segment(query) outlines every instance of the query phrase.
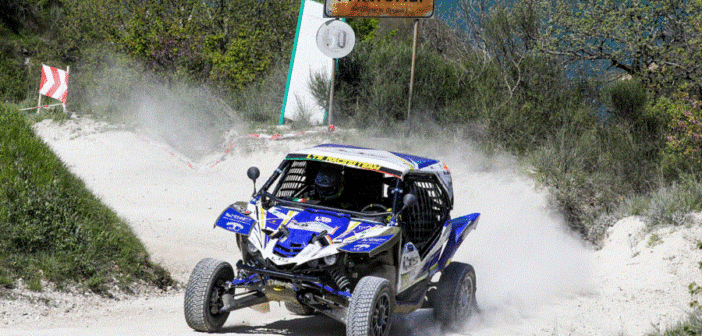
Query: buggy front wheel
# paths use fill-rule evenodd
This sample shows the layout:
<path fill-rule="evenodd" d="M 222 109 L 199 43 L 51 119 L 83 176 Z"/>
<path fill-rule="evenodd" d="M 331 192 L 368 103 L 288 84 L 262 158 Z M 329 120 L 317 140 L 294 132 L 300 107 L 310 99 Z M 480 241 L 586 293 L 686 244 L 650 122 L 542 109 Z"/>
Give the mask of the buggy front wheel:
<path fill-rule="evenodd" d="M 223 296 L 225 294 L 224 283 L 233 279 L 234 275 L 233 268 L 229 263 L 213 259 L 208 258 L 200 261 L 195 267 L 188 281 L 184 298 L 184 312 L 186 321 L 189 326 L 196 331 L 209 332 L 213 332 L 219 330 L 223 325 L 229 316 L 229 312 L 219 312 L 224 305 Z"/>
<path fill-rule="evenodd" d="M 387 279 L 371 276 L 365 276 L 357 284 L 353 292 L 347 315 L 346 332 L 347 336 L 387 336 L 390 331 L 395 302 L 390 283 Z"/>

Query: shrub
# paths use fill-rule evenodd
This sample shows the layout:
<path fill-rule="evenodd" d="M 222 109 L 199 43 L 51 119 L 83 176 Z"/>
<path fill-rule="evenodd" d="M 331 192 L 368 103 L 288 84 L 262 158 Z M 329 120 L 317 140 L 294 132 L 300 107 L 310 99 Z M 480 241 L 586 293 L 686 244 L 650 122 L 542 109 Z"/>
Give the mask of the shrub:
<path fill-rule="evenodd" d="M 607 102 L 611 112 L 619 118 L 632 122 L 636 122 L 642 115 L 647 101 L 647 95 L 645 86 L 635 80 L 629 79 L 616 81 L 605 88 L 605 101 Z"/>
<path fill-rule="evenodd" d="M 352 122 L 359 125 L 374 124 L 379 121 L 401 121 L 406 119 L 409 99 L 410 72 L 412 60 L 412 53 L 409 41 L 389 43 L 384 40 L 370 40 L 358 43 L 350 55 L 339 60 L 339 70 L 337 74 L 335 92 L 335 119 L 344 122 Z M 440 118 L 437 113 L 457 100 L 470 94 L 472 91 L 462 85 L 465 81 L 465 74 L 460 71 L 455 64 L 448 62 L 440 56 L 424 46 L 419 46 L 416 59 L 412 103 L 412 113 L 425 113 L 435 120 Z"/>
<path fill-rule="evenodd" d="M 285 88 L 287 83 L 288 67 L 288 62 L 280 62 L 273 66 L 268 74 L 260 81 L 246 86 L 231 98 L 234 110 L 241 114 L 242 119 L 257 124 L 278 124 L 284 97 Z"/>
<path fill-rule="evenodd" d="M 650 200 L 649 206 L 645 212 L 646 219 L 649 225 L 681 225 L 685 223 L 689 213 L 692 211 L 698 211 L 702 210 L 702 181 L 693 175 L 684 175 L 677 181 L 668 186 L 662 186 L 646 197 Z"/>
<path fill-rule="evenodd" d="M 702 335 L 702 312 L 699 308 L 692 311 L 694 312 L 689 313 L 687 319 L 679 322 L 669 327 L 664 330 L 658 330 L 654 332 L 645 334 L 648 336 L 697 336 Z"/>
<path fill-rule="evenodd" d="M 684 100 L 672 101 L 668 99 L 660 99 L 657 107 L 662 113 L 667 114 L 670 120 L 667 126 L 666 135 L 666 142 L 662 160 L 663 170 L 667 177 L 673 179 L 681 174 L 702 174 L 700 168 L 702 165 L 702 103 L 695 100 Z"/>
<path fill-rule="evenodd" d="M 0 55 L 4 55 L 0 60 L 0 102 L 9 101 L 19 101 L 24 99 L 27 93 L 27 70 L 25 72 L 24 59 L 20 57 L 19 47 L 14 43 L 10 41 L 0 41 Z"/>

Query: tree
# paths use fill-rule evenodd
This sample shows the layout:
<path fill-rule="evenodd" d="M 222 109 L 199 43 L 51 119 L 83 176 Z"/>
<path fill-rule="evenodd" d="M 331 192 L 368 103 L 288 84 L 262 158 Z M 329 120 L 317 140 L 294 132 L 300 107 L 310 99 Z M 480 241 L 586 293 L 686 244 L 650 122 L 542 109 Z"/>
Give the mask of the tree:
<path fill-rule="evenodd" d="M 607 63 L 608 69 L 616 69 L 635 77 L 639 77 L 659 94 L 668 94 L 681 89 L 692 93 L 698 97 L 702 96 L 702 63 L 700 19 L 702 15 L 702 0 L 584 0 L 580 1 L 556 0 L 549 7 L 548 14 L 550 18 L 542 44 L 545 52 L 562 57 L 568 62 L 593 61 L 602 61 Z"/>

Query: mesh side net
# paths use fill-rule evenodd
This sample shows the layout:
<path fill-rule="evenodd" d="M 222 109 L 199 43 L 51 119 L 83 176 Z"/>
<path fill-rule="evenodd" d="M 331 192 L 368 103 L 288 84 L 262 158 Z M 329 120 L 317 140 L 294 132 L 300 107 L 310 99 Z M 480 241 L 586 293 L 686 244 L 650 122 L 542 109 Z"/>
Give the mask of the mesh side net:
<path fill-rule="evenodd" d="M 441 188 L 434 182 L 429 180 L 417 180 L 413 181 L 409 181 L 408 190 L 412 193 L 417 196 L 418 204 L 406 210 L 403 227 L 407 239 L 415 244 L 420 249 L 433 238 L 434 235 L 438 234 L 442 225 L 448 218 L 450 209 L 447 202 L 448 198 Z"/>
<path fill-rule="evenodd" d="M 293 161 L 289 168 L 284 180 L 281 181 L 276 193 L 276 197 L 293 197 L 296 193 L 302 189 L 307 185 L 306 180 L 307 178 L 305 173 L 307 169 L 307 161 Z"/>

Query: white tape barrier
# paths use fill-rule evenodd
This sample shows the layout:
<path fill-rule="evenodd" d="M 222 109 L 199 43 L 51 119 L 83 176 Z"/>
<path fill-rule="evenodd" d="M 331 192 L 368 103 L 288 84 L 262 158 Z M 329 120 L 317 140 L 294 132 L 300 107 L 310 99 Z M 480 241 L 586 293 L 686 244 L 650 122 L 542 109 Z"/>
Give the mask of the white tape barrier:
<path fill-rule="evenodd" d="M 237 140 L 246 139 L 277 140 L 288 139 L 310 134 L 321 133 L 330 133 L 337 130 L 334 125 L 331 125 L 325 130 L 300 131 L 296 132 L 283 134 L 275 134 L 271 135 L 265 134 L 250 134 L 246 136 L 242 136 L 235 138 L 233 142 L 226 148 L 225 148 L 220 160 L 214 160 L 204 164 L 201 164 L 199 167 L 194 164 L 186 157 L 178 153 L 168 146 L 155 141 L 153 141 L 145 136 L 141 136 L 141 139 L 145 142 L 153 145 L 164 150 L 164 151 L 177 158 L 191 169 L 197 171 L 207 168 L 211 169 L 221 162 L 226 155 L 234 148 Z"/>

